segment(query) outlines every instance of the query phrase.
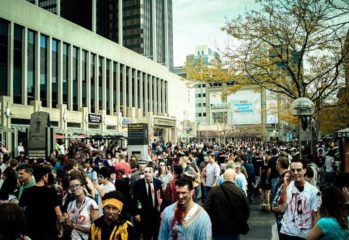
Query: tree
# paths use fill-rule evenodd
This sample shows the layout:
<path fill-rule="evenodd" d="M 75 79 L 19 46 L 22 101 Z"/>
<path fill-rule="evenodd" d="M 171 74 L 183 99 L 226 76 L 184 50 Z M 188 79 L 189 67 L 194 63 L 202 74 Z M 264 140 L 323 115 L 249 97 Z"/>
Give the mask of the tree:
<path fill-rule="evenodd" d="M 316 105 L 316 111 L 335 104 L 337 90 L 345 85 L 344 76 L 343 58 L 345 37 L 347 33 L 349 22 L 349 9 L 347 1 L 341 0 L 256 0 L 260 5 L 260 9 L 247 11 L 244 16 L 239 16 L 228 21 L 222 29 L 232 37 L 240 42 L 240 46 L 227 48 L 224 52 L 224 59 L 211 67 L 201 68 L 196 68 L 197 76 L 188 74 L 189 78 L 203 81 L 226 81 L 233 78 L 237 85 L 233 91 L 237 89 L 239 84 L 251 84 L 251 82 L 269 90 L 283 95 L 292 100 L 301 97 L 306 97 L 312 100 Z M 220 80 L 216 77 L 225 76 Z"/>

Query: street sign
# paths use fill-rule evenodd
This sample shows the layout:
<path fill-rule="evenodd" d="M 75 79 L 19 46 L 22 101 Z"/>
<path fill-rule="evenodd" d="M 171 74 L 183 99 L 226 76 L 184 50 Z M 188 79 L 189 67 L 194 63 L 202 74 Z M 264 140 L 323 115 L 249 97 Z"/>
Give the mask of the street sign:
<path fill-rule="evenodd" d="M 98 114 L 88 114 L 88 117 L 89 123 L 101 123 L 102 121 L 102 116 Z"/>

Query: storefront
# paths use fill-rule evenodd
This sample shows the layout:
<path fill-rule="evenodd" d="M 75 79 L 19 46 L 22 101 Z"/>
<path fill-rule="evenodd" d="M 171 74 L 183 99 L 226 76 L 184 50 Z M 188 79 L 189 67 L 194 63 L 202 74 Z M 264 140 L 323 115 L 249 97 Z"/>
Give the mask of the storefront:
<path fill-rule="evenodd" d="M 342 167 L 341 165 L 341 167 L 342 171 L 347 172 L 349 173 L 349 128 L 346 128 L 336 132 L 336 138 L 338 139 L 339 143 L 339 154 Z"/>

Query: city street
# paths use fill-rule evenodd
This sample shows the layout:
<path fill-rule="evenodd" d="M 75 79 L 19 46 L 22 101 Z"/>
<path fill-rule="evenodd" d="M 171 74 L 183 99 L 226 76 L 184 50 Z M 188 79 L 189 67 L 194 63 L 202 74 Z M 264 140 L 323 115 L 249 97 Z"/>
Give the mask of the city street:
<path fill-rule="evenodd" d="M 273 213 L 262 212 L 260 211 L 259 198 L 255 198 L 250 207 L 250 217 L 248 223 L 249 221 L 250 227 L 250 231 L 247 235 L 243 236 L 242 234 L 241 240 L 268 240 L 272 239 L 272 234 L 271 232 L 272 226 L 275 222 L 275 218 Z"/>

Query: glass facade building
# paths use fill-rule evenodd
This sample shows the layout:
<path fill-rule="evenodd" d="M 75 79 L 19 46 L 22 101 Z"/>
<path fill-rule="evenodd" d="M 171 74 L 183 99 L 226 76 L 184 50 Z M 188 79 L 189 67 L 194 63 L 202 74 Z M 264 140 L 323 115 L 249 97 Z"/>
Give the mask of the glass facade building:
<path fill-rule="evenodd" d="M 58 4 L 60 4 L 59 12 L 60 16 L 98 34 L 130 49 L 172 69 L 173 67 L 173 39 L 172 0 L 78 0 L 39 0 L 39 6 L 53 13 L 58 14 Z M 34 4 L 36 0 L 26 0 Z"/>
<path fill-rule="evenodd" d="M 1 0 L 0 5 L 0 78 L 0 125 L 14 129 L 14 131 L 6 133 L 10 150 L 12 143 L 15 150 L 20 134 L 24 137 L 30 123 L 31 114 L 40 111 L 49 112 L 51 126 L 58 130 L 72 133 L 103 134 L 120 133 L 124 134 L 127 123 L 147 122 L 150 128 L 158 126 L 164 128 L 168 127 L 174 136 L 175 118 L 169 116 L 169 89 L 172 84 L 182 84 L 179 77 L 170 72 L 168 68 L 107 39 L 93 32 L 57 16 L 26 1 Z M 98 115 L 101 120 L 99 123 L 90 123 L 90 114 Z M 11 116 L 4 116 L 3 109 L 8 106 L 11 110 Z M 2 132 L 0 132 L 0 139 L 4 140 Z"/>
<path fill-rule="evenodd" d="M 156 109 L 158 113 L 165 113 L 167 109 L 161 109 L 160 102 L 165 101 L 166 97 L 160 93 L 156 92 L 156 85 L 159 89 L 163 80 L 131 67 L 122 64 L 61 40 L 43 34 L 18 24 L 11 25 L 9 21 L 0 18 L 0 49 L 2 53 L 0 59 L 0 95 L 12 96 L 13 103 L 31 105 L 33 100 L 41 101 L 41 107 L 48 107 L 57 108 L 57 104 L 66 104 L 69 110 L 78 111 L 80 107 L 88 107 L 89 112 L 94 113 L 105 109 L 108 114 L 113 114 L 118 104 L 123 105 L 124 98 L 127 102 L 125 107 L 135 107 L 144 109 L 145 103 L 145 84 L 149 84 L 147 96 L 152 96 L 151 104 L 147 109 Z M 9 53 L 13 57 L 12 70 L 12 82 L 9 82 Z M 9 41 L 13 38 L 13 52 L 10 52 Z M 10 26 L 14 28 L 12 37 L 8 34 Z M 145 77 L 152 78 L 152 82 L 144 83 Z M 22 93 L 22 85 L 26 85 L 26 93 Z M 12 87 L 12 93 L 8 93 L 10 83 Z M 90 98 L 89 107 L 87 99 Z M 23 67 L 23 62 L 28 63 Z M 90 65 L 88 68 L 88 56 Z M 28 50 L 24 51 L 23 46 Z M 47 65 L 50 64 L 50 71 Z M 22 96 L 26 96 L 26 101 Z M 139 96 L 142 91 L 142 97 Z"/>

